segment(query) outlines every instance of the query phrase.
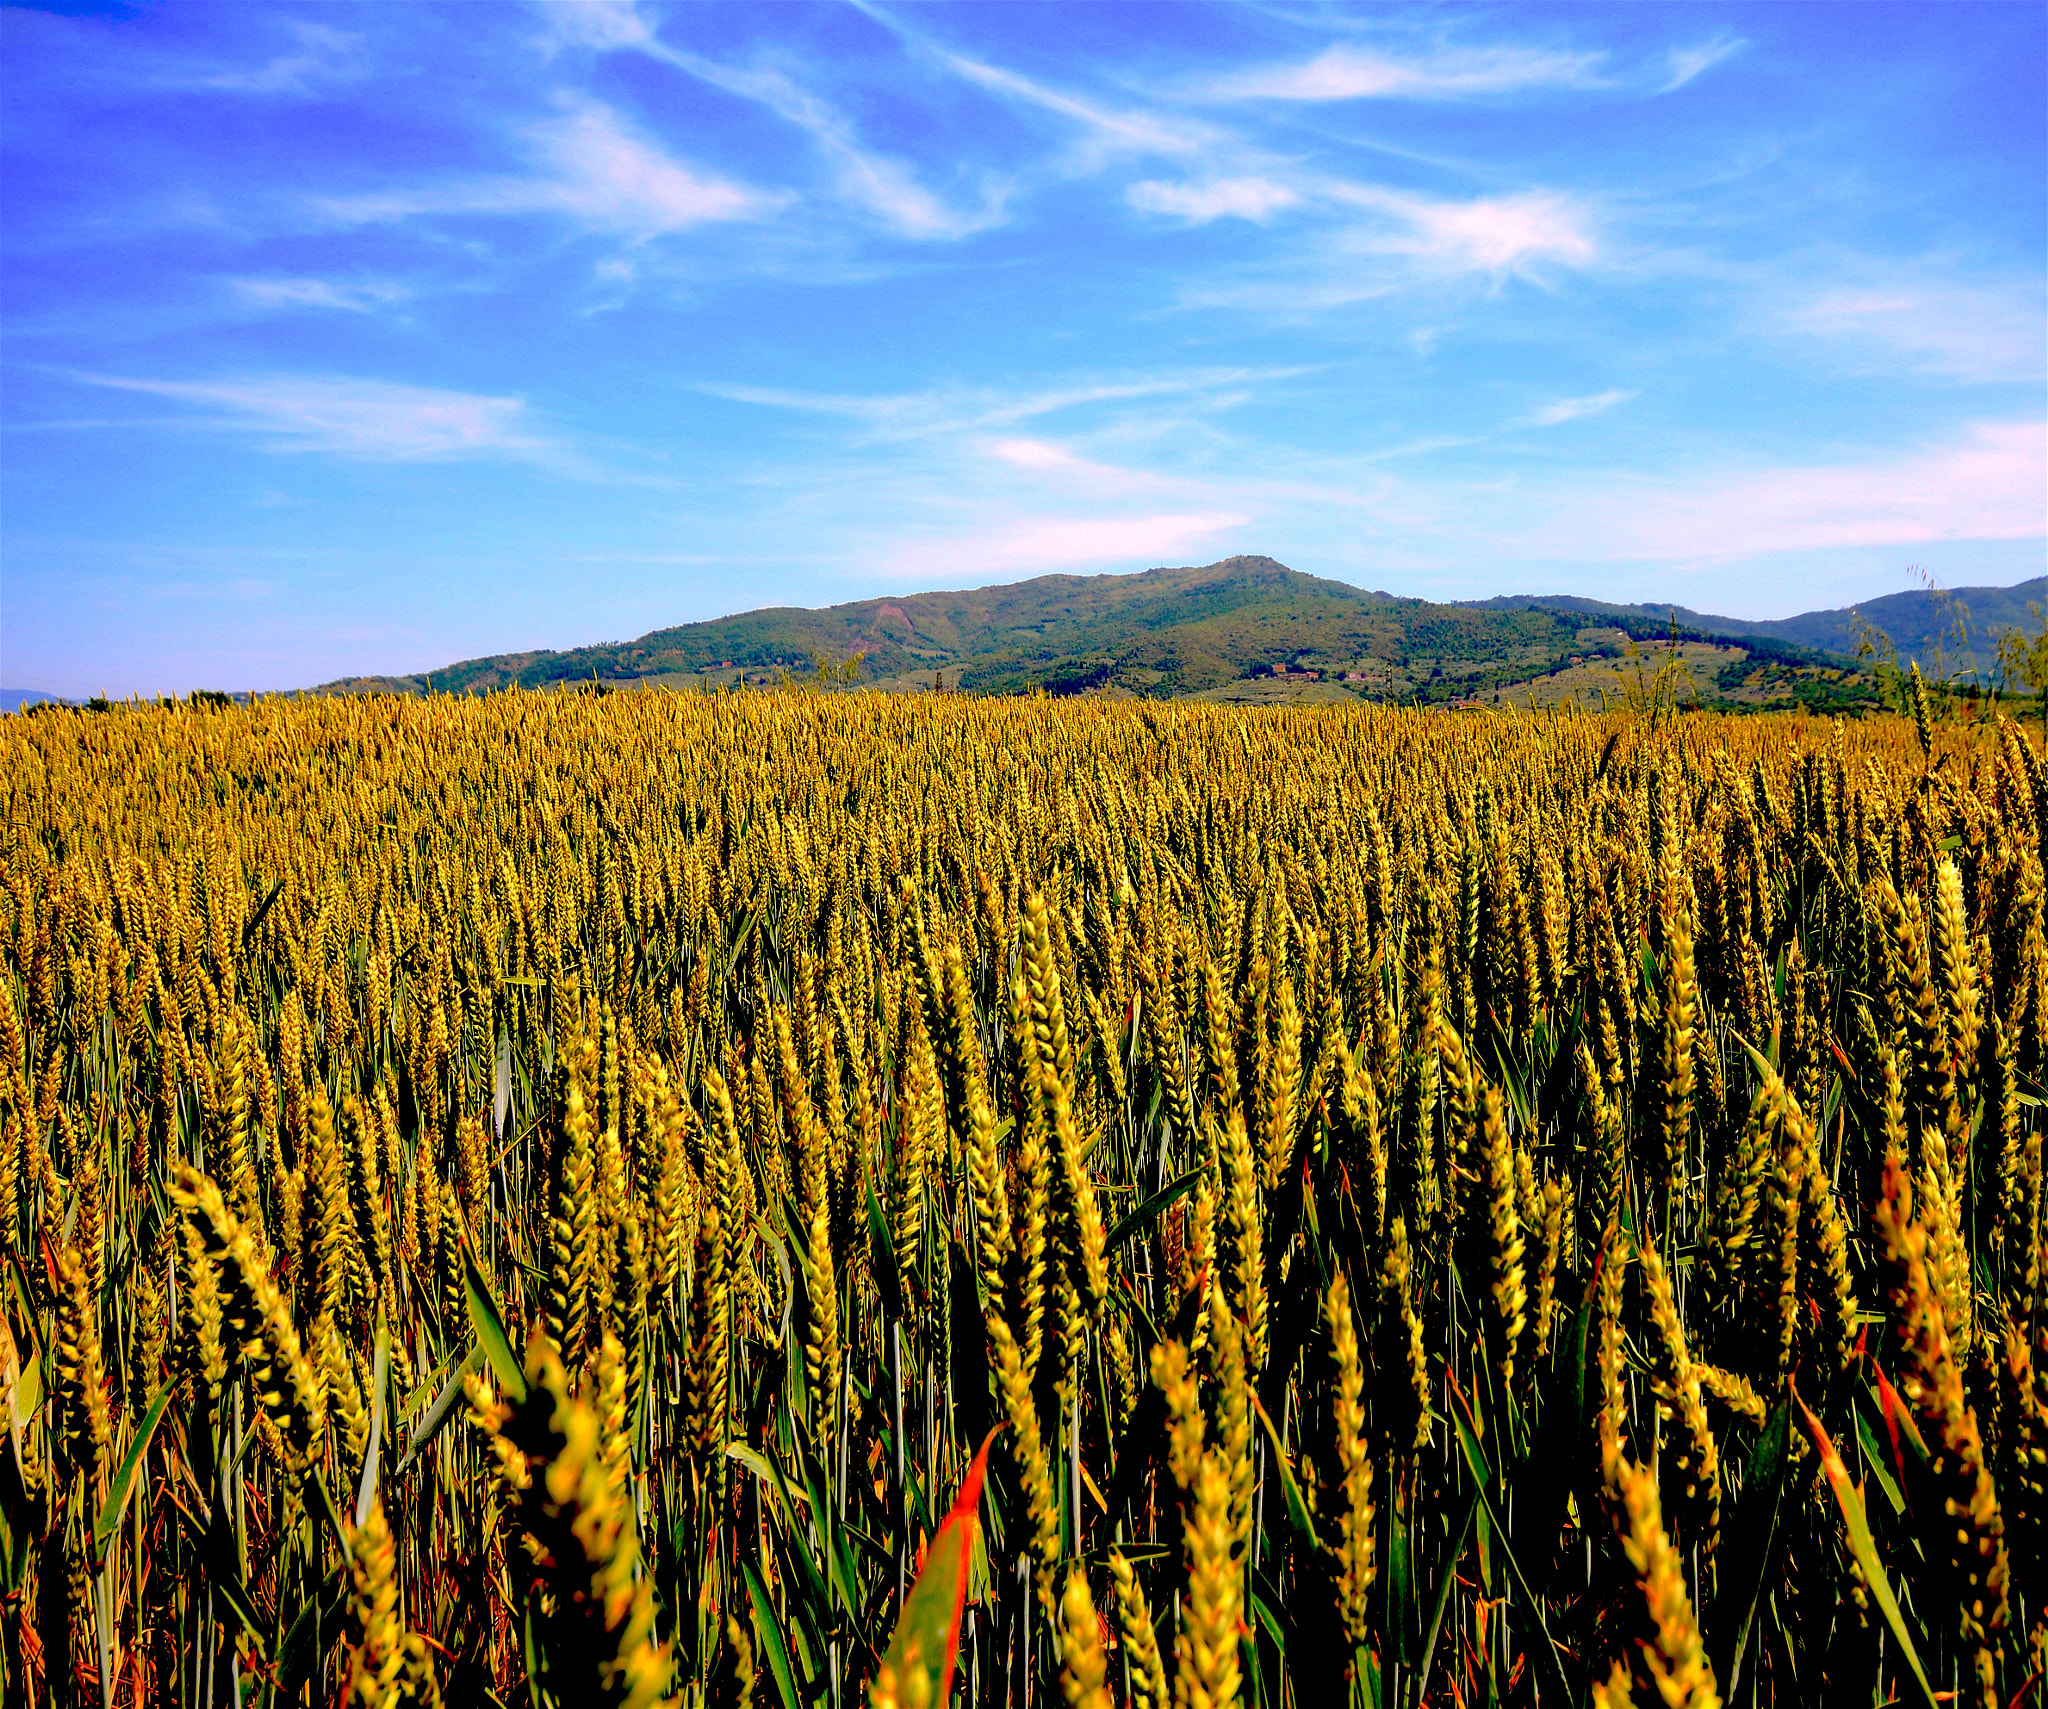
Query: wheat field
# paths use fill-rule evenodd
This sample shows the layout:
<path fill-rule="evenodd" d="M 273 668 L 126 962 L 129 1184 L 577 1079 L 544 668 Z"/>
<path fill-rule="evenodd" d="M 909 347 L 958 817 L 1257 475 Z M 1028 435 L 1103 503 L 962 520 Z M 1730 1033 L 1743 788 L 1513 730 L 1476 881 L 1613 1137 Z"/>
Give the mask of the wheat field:
<path fill-rule="evenodd" d="M 2048 1037 L 2047 776 L 2029 739 L 2004 722 L 1480 714 L 833 696 L 796 691 L 285 700 L 0 718 L 0 1330 L 9 1441 L 0 1452 L 0 1698 L 19 1704 L 759 1704 L 762 1709 L 1493 1705 L 2015 1703 L 2042 1689 L 2048 1389 L 2040 1105 Z"/>

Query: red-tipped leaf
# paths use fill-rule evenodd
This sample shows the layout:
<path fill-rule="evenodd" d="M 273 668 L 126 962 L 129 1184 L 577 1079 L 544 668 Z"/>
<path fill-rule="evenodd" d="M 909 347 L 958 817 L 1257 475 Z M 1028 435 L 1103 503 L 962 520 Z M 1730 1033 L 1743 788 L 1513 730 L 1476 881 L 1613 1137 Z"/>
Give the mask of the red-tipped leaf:
<path fill-rule="evenodd" d="M 978 1509 L 989 1450 L 997 1431 L 990 1431 L 972 1461 L 953 1507 L 926 1549 L 920 1571 L 902 1609 L 898 1623 L 870 1694 L 873 1709 L 894 1709 L 898 1705 L 928 1704 L 940 1709 L 949 1702 L 957 1659 L 963 1611 L 978 1528 Z"/>

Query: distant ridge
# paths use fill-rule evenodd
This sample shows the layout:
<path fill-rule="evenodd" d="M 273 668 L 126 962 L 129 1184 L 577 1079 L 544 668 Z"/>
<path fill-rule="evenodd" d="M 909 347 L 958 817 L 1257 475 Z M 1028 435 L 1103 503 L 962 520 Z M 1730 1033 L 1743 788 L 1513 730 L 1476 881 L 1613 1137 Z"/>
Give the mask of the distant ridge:
<path fill-rule="evenodd" d="M 1568 595 L 1508 596 L 1475 602 L 1431 603 L 1306 575 L 1267 557 L 1245 555 L 1213 563 L 1101 576 L 1051 575 L 978 589 L 908 593 L 817 608 L 773 607 L 652 631 L 630 642 L 484 656 L 418 675 L 344 678 L 317 686 L 316 693 L 482 692 L 512 686 L 769 681 L 864 654 L 862 681 L 888 688 L 943 687 L 969 692 L 1127 693 L 1159 697 L 1259 698 L 1241 685 L 1274 679 L 1298 699 L 1312 680 L 1320 698 L 1373 697 L 1443 703 L 1550 676 L 1625 646 L 1617 630 L 1642 641 L 1663 638 L 1675 620 L 1683 638 L 1706 644 L 1723 676 L 1743 659 L 1771 664 L 1788 694 L 1828 681 L 1827 695 L 1869 693 L 1847 683 L 1857 639 L 1851 609 L 1817 611 L 1774 622 L 1731 619 L 1672 606 L 1612 604 Z M 1870 601 L 1863 616 L 1893 637 L 1901 661 L 1930 654 L 1944 616 L 1931 595 L 1917 590 Z M 2028 623 L 2027 602 L 2048 599 L 2046 576 L 2012 588 L 1968 587 L 1947 595 L 1965 605 L 1983 667 L 1997 630 Z"/>
<path fill-rule="evenodd" d="M 0 712 L 16 712 L 29 706 L 46 703 L 60 705 L 74 704 L 63 697 L 34 690 L 0 689 Z"/>
<path fill-rule="evenodd" d="M 1974 586 L 1934 593 L 1923 588 L 1882 596 L 1852 607 L 1816 610 L 1779 620 L 1744 620 L 1701 613 L 1682 606 L 1651 604 L 1624 605 L 1565 595 L 1513 595 L 1466 603 L 1476 609 L 1522 609 L 1530 605 L 1665 624 L 1675 617 L 1682 630 L 1708 635 L 1766 637 L 1822 651 L 1853 656 L 1859 643 L 1854 620 L 1859 616 L 1891 638 L 1901 662 L 1928 657 L 1940 641 L 1951 665 L 1971 666 L 1948 633 L 1952 602 L 1961 602 L 1973 640 L 1974 663 L 1988 671 L 1999 631 L 2038 624 L 2028 605 L 2048 605 L 2048 575 L 2008 587 Z"/>

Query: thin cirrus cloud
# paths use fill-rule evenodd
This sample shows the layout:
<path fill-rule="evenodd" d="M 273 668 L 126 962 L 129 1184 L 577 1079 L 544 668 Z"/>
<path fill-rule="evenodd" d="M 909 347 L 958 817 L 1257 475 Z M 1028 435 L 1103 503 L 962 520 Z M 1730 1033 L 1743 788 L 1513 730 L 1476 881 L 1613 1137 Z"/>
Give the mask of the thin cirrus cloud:
<path fill-rule="evenodd" d="M 2048 460 L 2048 426 L 2038 419 L 1978 421 L 1961 435 L 1899 455 L 1705 476 L 1689 482 L 1582 490 L 1565 498 L 1570 520 L 1557 522 L 1543 537 L 1555 555 L 1623 559 L 1696 559 L 1846 548 L 1913 548 L 1943 542 L 2029 540 L 2048 532 L 2048 499 L 2041 473 Z M 1589 533 L 1580 519 L 1597 518 Z"/>
<path fill-rule="evenodd" d="M 1178 157 L 1192 154 L 1217 141 L 1216 133 L 1208 127 L 1181 118 L 1138 109 L 1118 109 L 1084 99 L 993 64 L 955 53 L 934 49 L 938 61 L 966 81 L 1011 101 L 1074 122 L 1087 136 L 1091 145 L 1085 156 L 1092 159 L 1110 151 Z"/>
<path fill-rule="evenodd" d="M 1614 72 L 1607 52 L 1562 50 L 1514 44 L 1467 47 L 1445 46 L 1409 56 L 1338 42 L 1305 62 L 1260 67 L 1214 79 L 1199 89 L 1211 100 L 1322 103 L 1369 100 L 1462 101 L 1554 91 L 1600 91 L 1639 85 L 1667 94 L 1689 82 L 1739 49 L 1740 42 L 1722 38 L 1688 48 L 1671 50 L 1639 71 Z"/>
<path fill-rule="evenodd" d="M 2043 345 L 2039 287 L 1992 281 L 1974 282 L 1918 276 L 1910 269 L 1895 269 L 1892 279 L 1845 281 L 1800 293 L 1778 293 L 1770 311 L 1789 334 L 1821 343 L 1841 361 L 1894 372 L 1901 365 L 1920 373 L 1970 383 L 1994 383 L 2042 373 Z"/>
<path fill-rule="evenodd" d="M 1175 562 L 1251 521 L 1249 515 L 1233 510 L 1089 517 L 1031 515 L 989 524 L 965 533 L 912 540 L 882 550 L 875 555 L 887 573 L 909 578 L 997 575 L 1139 561 Z"/>
<path fill-rule="evenodd" d="M 1303 197 L 1293 188 L 1266 178 L 1246 176 L 1177 183 L 1157 180 L 1140 181 L 1127 187 L 1126 200 L 1138 211 L 1163 215 L 1198 225 L 1231 216 L 1260 224 L 1277 211 L 1299 205 Z"/>
<path fill-rule="evenodd" d="M 1065 496 L 1103 498 L 1146 491 L 1189 490 L 1196 484 L 1150 471 L 1107 464 L 1081 455 L 1057 441 L 1031 437 L 1004 437 L 987 442 L 986 455 L 1049 490 Z"/>
<path fill-rule="evenodd" d="M 1636 396 L 1632 391 L 1610 389 L 1596 394 L 1559 399 L 1537 411 L 1532 419 L 1536 426 L 1558 425 L 1602 413 Z"/>
<path fill-rule="evenodd" d="M 1000 222 L 1001 193 L 986 194 L 975 208 L 954 207 L 924 187 L 910 164 L 863 147 L 848 119 L 778 70 L 733 68 L 651 43 L 640 50 L 729 93 L 760 104 L 809 136 L 829 163 L 837 189 L 846 200 L 867 210 L 899 235 L 919 240 L 955 240 Z"/>
<path fill-rule="evenodd" d="M 803 414 L 841 418 L 860 424 L 866 438 L 876 442 L 917 440 L 966 432 L 990 432 L 1070 409 L 1167 397 L 1209 398 L 1227 407 L 1247 386 L 1290 378 L 1309 371 L 1302 367 L 1188 369 L 1118 378 L 1079 377 L 1068 385 L 1019 390 L 945 386 L 898 394 L 823 393 L 738 383 L 700 381 L 692 389 L 730 401 Z"/>
<path fill-rule="evenodd" d="M 362 37 L 306 21 L 297 21 L 290 26 L 297 43 L 296 50 L 275 56 L 259 66 L 212 70 L 192 80 L 196 87 L 229 93 L 256 95 L 303 95 L 328 85 L 358 80 L 368 75 L 372 64 Z"/>
<path fill-rule="evenodd" d="M 1198 225 L 1229 217 L 1262 224 L 1278 212 L 1313 206 L 1374 216 L 1371 224 L 1354 227 L 1344 242 L 1348 249 L 1404 256 L 1432 270 L 1502 274 L 1546 262 L 1582 268 L 1595 262 L 1600 251 L 1591 210 L 1577 198 L 1545 189 L 1465 200 L 1427 197 L 1365 182 L 1309 176 L 1292 183 L 1270 176 L 1239 176 L 1176 181 L 1146 180 L 1128 186 L 1125 199 L 1139 211 Z"/>
<path fill-rule="evenodd" d="M 1388 98 L 1455 99 L 1547 89 L 1585 89 L 1602 85 L 1605 54 L 1507 46 L 1472 49 L 1450 48 L 1407 58 L 1339 42 L 1306 62 L 1257 68 L 1215 80 L 1203 91 L 1213 99 L 1324 102 Z"/>
<path fill-rule="evenodd" d="M 338 280 L 315 277 L 291 276 L 283 277 L 235 277 L 224 281 L 237 298 L 252 307 L 269 310 L 301 309 L 367 313 L 405 301 L 413 295 L 411 287 L 389 279 Z"/>
<path fill-rule="evenodd" d="M 177 381 L 87 374 L 77 377 L 96 386 L 169 399 L 201 407 L 190 426 L 246 432 L 265 450 L 290 453 L 327 453 L 362 461 L 394 463 L 509 458 L 563 465 L 574 461 L 568 451 L 535 427 L 524 400 L 352 377 L 276 374 L 204 381 Z"/>
<path fill-rule="evenodd" d="M 1682 88 L 1707 71 L 1741 51 L 1746 44 L 1740 38 L 1721 37 L 1692 46 L 1668 50 L 1664 57 L 1664 74 L 1654 92 L 1660 94 L 1670 93 Z"/>
<path fill-rule="evenodd" d="M 987 448 L 990 455 L 1015 467 L 1038 472 L 1069 472 L 1098 469 L 1102 467 L 1078 456 L 1066 446 L 1047 440 L 1022 437 L 1011 437 L 990 442 Z"/>
<path fill-rule="evenodd" d="M 437 214 L 557 214 L 583 227 L 640 242 L 705 223 L 761 218 L 787 203 L 785 194 L 760 190 L 688 165 L 631 127 L 612 109 L 594 100 L 564 96 L 561 116 L 532 128 L 525 139 L 539 169 L 524 177 L 474 177 L 324 201 L 320 211 L 342 224 L 369 224 Z"/>
<path fill-rule="evenodd" d="M 956 207 L 924 186 L 911 164 L 863 145 L 853 124 L 840 110 L 775 67 L 734 67 L 664 42 L 647 16 L 629 0 L 586 0 L 546 8 L 550 49 L 581 48 L 599 53 L 634 52 L 739 98 L 761 105 L 809 137 L 828 163 L 839 195 L 875 216 L 897 235 L 919 240 L 955 240 L 1001 222 L 1004 197 L 1001 187 L 985 181 L 977 206 Z"/>
<path fill-rule="evenodd" d="M 869 0 L 850 0 L 855 7 L 898 38 L 921 59 L 965 83 L 1011 105 L 1067 121 L 1083 139 L 1065 162 L 1068 169 L 1092 170 L 1112 156 L 1130 154 L 1182 157 L 1228 142 L 1229 138 L 1201 120 L 1144 108 L 1119 107 L 1073 94 L 990 61 L 945 46 L 904 24 L 892 11 Z"/>
<path fill-rule="evenodd" d="M 1558 269 L 1591 273 L 1602 263 L 1603 250 L 1593 211 L 1576 198 L 1546 191 L 1464 200 L 1432 200 L 1368 184 L 1318 184 L 1320 198 L 1355 216 L 1334 226 L 1328 224 L 1234 271 L 1208 270 L 1186 279 L 1179 293 L 1183 308 L 1250 310 L 1300 319 L 1469 278 L 1495 289 L 1510 278 L 1540 279 Z M 1415 346 L 1424 349 L 1435 341 L 1425 336 Z"/>
<path fill-rule="evenodd" d="M 1359 185 L 1346 198 L 1361 207 L 1386 213 L 1396 224 L 1384 236 L 1366 238 L 1364 246 L 1406 256 L 1445 270 L 1502 273 L 1547 261 L 1582 268 L 1596 260 L 1598 248 L 1589 211 L 1574 198 L 1545 190 L 1459 201 L 1427 199 Z"/>

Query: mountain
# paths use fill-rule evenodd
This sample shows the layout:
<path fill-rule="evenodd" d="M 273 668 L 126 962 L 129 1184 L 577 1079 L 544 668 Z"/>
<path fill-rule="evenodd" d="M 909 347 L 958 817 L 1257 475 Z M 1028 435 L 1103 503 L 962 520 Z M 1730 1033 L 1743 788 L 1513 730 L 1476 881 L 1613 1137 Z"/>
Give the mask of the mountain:
<path fill-rule="evenodd" d="M 582 684 L 772 682 L 865 655 L 858 680 L 884 688 L 943 687 L 977 694 L 1032 690 L 1237 699 L 1387 697 L 1437 703 L 1537 688 L 1592 695 L 1610 683 L 1632 643 L 1665 640 L 1675 619 L 1702 697 L 1750 703 L 1796 698 L 1823 706 L 1868 700 L 1871 685 L 1853 669 L 1854 620 L 1842 610 L 1759 624 L 1668 607 L 1611 605 L 1569 596 L 1518 596 L 1452 605 L 1398 597 L 1303 574 L 1263 556 L 1237 556 L 1209 565 L 1090 577 L 1055 575 L 975 590 L 912 593 L 821 608 L 767 608 L 651 632 L 631 642 L 480 657 L 416 676 L 346 678 L 314 692 L 466 692 Z M 1871 621 L 1897 623 L 1900 659 L 1927 649 L 1939 616 L 1925 592 L 1870 602 Z M 1995 624 L 2025 621 L 2025 599 L 2048 590 L 2047 579 L 2012 589 L 1959 589 L 1979 637 Z"/>
<path fill-rule="evenodd" d="M 33 690 L 0 689 L 0 713 L 15 712 L 40 704 L 67 705 L 73 704 L 57 696 Z"/>
<path fill-rule="evenodd" d="M 1578 620 L 1532 609 L 1481 611 L 1400 598 L 1294 572 L 1267 557 L 1234 557 L 1208 566 L 1154 569 L 1136 575 L 1052 576 L 968 591 L 915 593 L 818 609 L 770 608 L 649 633 L 630 643 L 473 659 L 420 677 L 345 679 L 323 690 L 470 691 L 505 686 L 735 676 L 772 680 L 783 670 L 809 675 L 815 662 L 865 654 L 863 680 L 886 687 L 928 684 L 934 676 L 966 692 L 1075 691 L 1113 687 L 1154 695 L 1196 694 L 1278 671 L 1344 676 L 1405 696 L 1421 685 L 1538 671 L 1575 650 Z"/>
<path fill-rule="evenodd" d="M 1745 620 L 1700 613 L 1682 606 L 1614 604 L 1571 596 L 1509 596 L 1471 603 L 1475 609 L 1512 610 L 1534 605 L 1614 619 L 1636 631 L 1644 623 L 1665 634 L 1674 618 L 1682 632 L 1709 637 L 1758 637 L 1853 658 L 1862 639 L 1858 618 L 1891 640 L 1901 664 L 1917 659 L 1928 673 L 1991 668 L 1999 633 L 2008 629 L 2037 627 L 2041 620 L 2031 605 L 2048 605 L 2048 577 L 2038 577 L 2012 587 L 1977 586 L 1951 590 L 1915 589 L 1874 599 L 1856 607 L 1812 611 L 1782 620 Z"/>

